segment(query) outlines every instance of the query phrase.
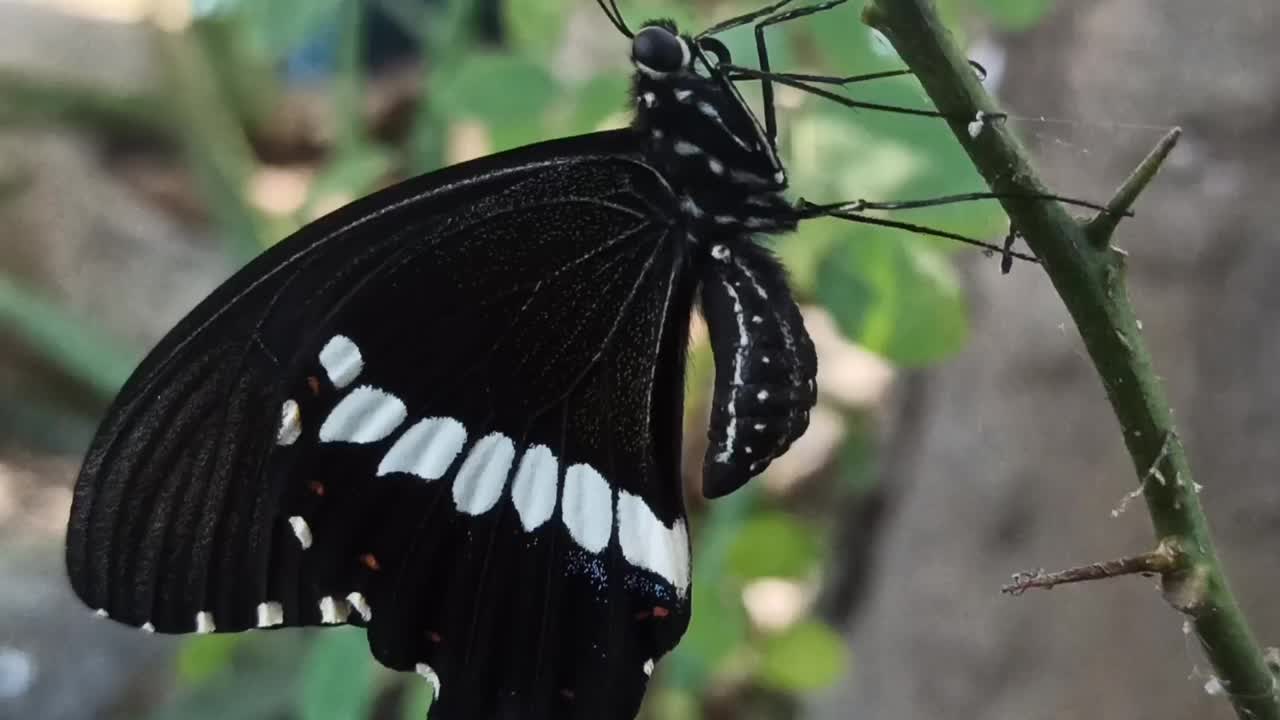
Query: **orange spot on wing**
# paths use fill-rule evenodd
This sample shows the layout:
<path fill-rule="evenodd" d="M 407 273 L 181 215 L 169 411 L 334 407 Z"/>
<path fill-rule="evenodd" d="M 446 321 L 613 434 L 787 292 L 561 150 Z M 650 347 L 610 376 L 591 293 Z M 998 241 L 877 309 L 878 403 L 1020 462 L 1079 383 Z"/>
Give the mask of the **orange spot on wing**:
<path fill-rule="evenodd" d="M 321 386 L 319 378 L 313 375 L 307 377 L 306 382 L 311 392 L 314 396 L 318 396 L 320 393 Z"/>
<path fill-rule="evenodd" d="M 319 481 L 311 481 L 309 484 L 309 488 L 313 494 L 322 497 L 325 495 L 326 489 L 324 484 Z"/>
<path fill-rule="evenodd" d="M 442 637 L 439 633 L 434 631 L 431 631 L 427 634 L 433 643 L 438 643 L 442 642 Z"/>
<path fill-rule="evenodd" d="M 372 571 L 379 571 L 381 568 L 379 563 L 375 555 L 371 553 L 365 553 L 360 556 L 360 562 Z"/>
<path fill-rule="evenodd" d="M 670 613 L 670 609 L 660 606 L 655 606 L 653 609 L 653 616 L 656 618 L 663 618 L 667 617 Z"/>

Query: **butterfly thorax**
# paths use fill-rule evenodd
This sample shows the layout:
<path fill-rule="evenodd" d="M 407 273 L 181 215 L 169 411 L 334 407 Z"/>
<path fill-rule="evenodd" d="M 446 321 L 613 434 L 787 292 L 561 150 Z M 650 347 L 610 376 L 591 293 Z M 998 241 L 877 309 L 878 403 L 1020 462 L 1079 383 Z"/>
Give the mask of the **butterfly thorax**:
<path fill-rule="evenodd" d="M 656 24 L 639 33 L 633 51 L 636 115 L 631 127 L 644 135 L 651 162 L 660 169 L 680 199 L 681 211 L 693 227 L 693 234 L 724 236 L 722 231 L 777 232 L 795 229 L 795 212 L 782 193 L 787 187 L 787 176 L 775 151 L 741 97 L 712 67 L 701 73 L 694 69 L 698 63 L 688 55 L 694 39 L 677 35 L 666 24 Z M 646 33 L 657 39 L 657 43 L 644 43 Z M 657 70 L 644 61 L 660 65 Z M 665 50 L 671 57 L 661 57 Z"/>

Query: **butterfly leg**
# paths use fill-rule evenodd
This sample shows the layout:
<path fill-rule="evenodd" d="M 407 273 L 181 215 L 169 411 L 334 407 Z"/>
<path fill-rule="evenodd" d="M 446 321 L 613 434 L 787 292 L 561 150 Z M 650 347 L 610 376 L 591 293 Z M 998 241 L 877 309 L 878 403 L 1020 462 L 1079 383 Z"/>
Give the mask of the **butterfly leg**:
<path fill-rule="evenodd" d="M 828 10 L 843 4 L 847 0 L 829 0 L 821 3 L 802 7 L 767 17 L 754 25 L 754 32 L 760 68 L 763 73 L 770 73 L 770 64 L 764 34 L 764 28 L 770 25 L 778 24 Z M 762 77 L 762 102 L 764 110 L 765 130 L 771 144 L 776 148 L 777 129 L 772 84 L 768 77 Z"/>

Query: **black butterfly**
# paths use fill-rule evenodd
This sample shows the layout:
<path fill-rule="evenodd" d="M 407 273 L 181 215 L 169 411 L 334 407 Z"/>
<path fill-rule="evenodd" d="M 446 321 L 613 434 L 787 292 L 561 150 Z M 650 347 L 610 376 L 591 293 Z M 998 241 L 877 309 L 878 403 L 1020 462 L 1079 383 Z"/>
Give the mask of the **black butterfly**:
<path fill-rule="evenodd" d="M 349 623 L 366 626 L 373 655 L 390 668 L 421 673 L 437 692 L 431 718 L 633 718 L 654 665 L 677 644 L 690 619 L 690 549 L 680 485 L 681 423 L 689 315 L 700 302 L 714 349 L 716 380 L 702 490 L 710 498 L 730 493 L 763 470 L 805 431 L 815 398 L 816 355 L 780 266 L 758 239 L 792 230 L 801 219 L 839 212 L 784 199 L 787 178 L 772 141 L 734 87 L 727 50 L 708 33 L 755 21 L 785 2 L 690 37 L 657 20 L 632 35 L 613 8 L 609 18 L 633 40 L 635 118 L 629 128 L 540 143 L 422 176 L 370 196 L 311 224 L 264 253 L 206 299 L 151 352 L 117 397 L 91 446 L 75 490 L 67 541 L 67 570 L 76 593 L 100 613 L 151 632 L 178 633 Z"/>

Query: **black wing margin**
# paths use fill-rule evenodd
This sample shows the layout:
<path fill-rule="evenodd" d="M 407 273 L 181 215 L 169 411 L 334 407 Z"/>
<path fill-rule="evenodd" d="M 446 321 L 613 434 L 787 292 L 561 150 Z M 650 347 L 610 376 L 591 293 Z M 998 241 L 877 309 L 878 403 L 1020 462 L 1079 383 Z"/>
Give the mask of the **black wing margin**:
<path fill-rule="evenodd" d="M 348 622 L 368 626 L 374 656 L 392 668 L 420 671 L 440 692 L 432 718 L 631 718 L 654 662 L 674 645 L 688 621 L 688 553 L 678 472 L 684 353 L 692 287 L 670 191 L 652 170 L 635 160 L 635 137 L 620 130 L 545 144 L 456 167 L 397 186 L 331 215 L 267 251 L 202 303 L 147 357 L 114 402 L 89 451 L 75 489 L 67 541 L 67 568 L 73 587 L 86 603 L 119 621 L 158 632 L 209 632 Z"/>

